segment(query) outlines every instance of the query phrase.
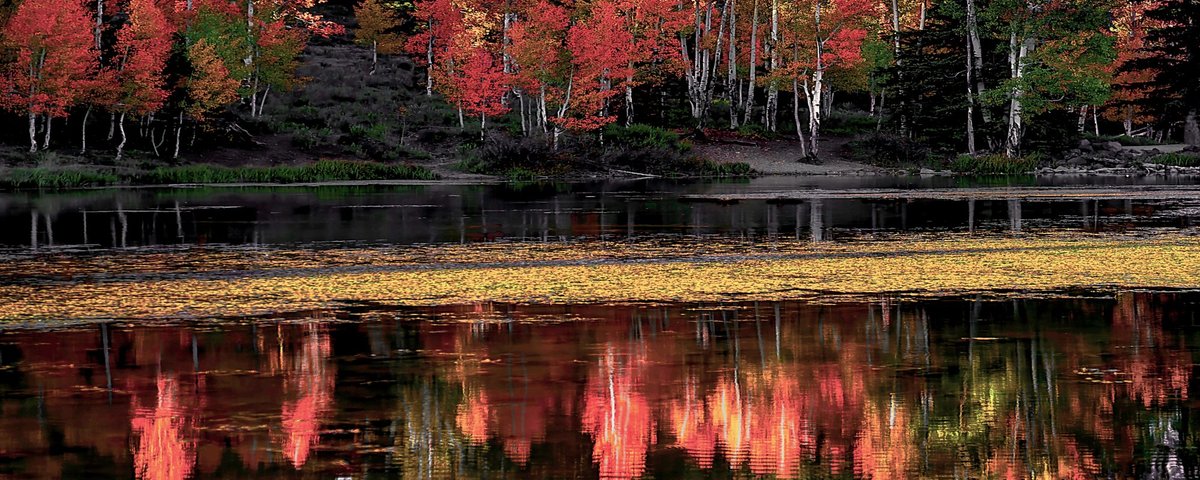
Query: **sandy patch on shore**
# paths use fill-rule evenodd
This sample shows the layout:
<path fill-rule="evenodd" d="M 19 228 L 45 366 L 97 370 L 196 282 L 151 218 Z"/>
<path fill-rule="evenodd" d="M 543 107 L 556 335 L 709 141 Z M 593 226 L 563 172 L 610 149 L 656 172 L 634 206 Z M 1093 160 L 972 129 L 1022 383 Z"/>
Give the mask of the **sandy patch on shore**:
<path fill-rule="evenodd" d="M 850 138 L 827 138 L 820 140 L 820 163 L 805 163 L 802 154 L 802 149 L 799 140 L 783 140 L 751 141 L 752 145 L 716 142 L 697 144 L 694 151 L 702 157 L 722 163 L 737 162 L 745 162 L 758 173 L 772 175 L 864 175 L 886 173 L 882 169 L 849 159 L 846 150 Z"/>

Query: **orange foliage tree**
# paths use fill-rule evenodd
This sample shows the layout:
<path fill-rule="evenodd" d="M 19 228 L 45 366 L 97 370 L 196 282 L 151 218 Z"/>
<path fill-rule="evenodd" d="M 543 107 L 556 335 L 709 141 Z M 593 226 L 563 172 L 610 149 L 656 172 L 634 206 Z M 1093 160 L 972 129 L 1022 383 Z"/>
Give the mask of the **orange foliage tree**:
<path fill-rule="evenodd" d="M 13 52 L 15 60 L 5 66 L 2 88 L 3 95 L 0 99 L 7 110 L 27 114 L 29 127 L 30 152 L 37 152 L 37 120 L 44 116 L 45 144 L 49 144 L 52 118 L 67 116 L 68 109 L 78 101 L 86 83 L 98 68 L 90 14 L 82 4 L 74 0 L 27 0 L 19 5 L 3 30 L 5 46 Z"/>
<path fill-rule="evenodd" d="M 403 44 L 400 35 L 394 32 L 399 28 L 401 21 L 395 11 L 379 0 L 365 0 L 355 7 L 354 11 L 359 27 L 355 33 L 355 43 L 371 47 L 372 65 L 369 74 L 373 75 L 376 71 L 379 53 L 389 54 L 398 53 Z"/>
<path fill-rule="evenodd" d="M 166 89 L 163 71 L 171 49 L 173 31 L 163 13 L 152 0 L 131 0 L 128 9 L 129 20 L 117 33 L 115 68 L 115 78 L 118 95 L 112 109 L 120 113 L 118 124 L 122 139 L 117 147 L 116 157 L 120 160 L 127 140 L 124 124 L 126 114 L 147 115 L 159 109 L 165 101 L 169 93 Z"/>

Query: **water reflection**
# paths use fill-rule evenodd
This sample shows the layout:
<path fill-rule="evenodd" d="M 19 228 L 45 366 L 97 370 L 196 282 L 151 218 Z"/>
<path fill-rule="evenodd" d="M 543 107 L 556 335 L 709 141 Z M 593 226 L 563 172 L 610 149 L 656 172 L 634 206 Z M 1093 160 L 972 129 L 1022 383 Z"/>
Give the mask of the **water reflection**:
<path fill-rule="evenodd" d="M 284 402 L 281 419 L 282 453 L 295 468 L 299 469 L 305 464 L 312 448 L 317 442 L 321 419 L 327 415 L 332 405 L 335 373 L 327 361 L 331 353 L 330 340 L 320 324 L 307 324 L 302 327 L 303 332 L 299 347 L 290 358 L 285 359 L 281 342 L 278 350 L 269 356 L 272 373 L 282 372 L 285 394 L 295 399 Z"/>
<path fill-rule="evenodd" d="M 196 455 L 195 433 L 191 431 L 193 421 L 181 405 L 181 397 L 177 380 L 159 374 L 156 380 L 156 400 L 153 405 L 142 406 L 135 395 L 132 400 L 131 429 L 135 442 L 133 449 L 134 476 L 141 479 L 179 480 L 191 477 Z"/>
<path fill-rule="evenodd" d="M 880 190 L 863 187 L 912 187 L 921 184 L 902 178 L 881 177 L 870 179 L 760 179 L 747 183 L 687 183 L 655 182 L 569 184 L 521 189 L 500 185 L 451 185 L 368 187 L 108 190 L 49 194 L 27 193 L 0 194 L 0 222 L 6 225 L 29 225 L 28 231 L 16 228 L 0 232 L 0 248 L 22 252 L 178 245 L 230 244 L 247 246 L 341 242 L 405 244 L 482 242 L 498 240 L 556 241 L 603 238 L 612 239 L 665 235 L 716 235 L 744 238 L 791 236 L 821 241 L 874 232 L 919 231 L 1020 232 L 1035 229 L 1069 229 L 1095 232 L 1194 227 L 1200 201 L 1178 190 L 1125 188 L 1090 195 L 1066 190 L 1054 197 L 1011 198 L 1021 189 L 984 189 L 969 197 L 938 198 L 939 192 L 964 192 L 956 189 L 930 190 L 919 199 L 895 195 L 909 190 Z"/>
<path fill-rule="evenodd" d="M 251 323 L 144 326 L 117 324 L 62 331 L 9 330 L 0 334 L 0 475 L 167 479 L 265 475 L 278 477 L 523 478 L 654 478 L 752 476 L 894 478 L 904 477 L 1005 478 L 1180 477 L 1200 474 L 1195 404 L 1191 401 L 1198 293 L 1123 292 L 1057 299 L 950 299 L 914 301 L 884 298 L 864 303 L 817 304 L 788 302 L 711 305 L 618 305 L 522 306 L 490 304 L 403 310 L 345 309 Z"/>

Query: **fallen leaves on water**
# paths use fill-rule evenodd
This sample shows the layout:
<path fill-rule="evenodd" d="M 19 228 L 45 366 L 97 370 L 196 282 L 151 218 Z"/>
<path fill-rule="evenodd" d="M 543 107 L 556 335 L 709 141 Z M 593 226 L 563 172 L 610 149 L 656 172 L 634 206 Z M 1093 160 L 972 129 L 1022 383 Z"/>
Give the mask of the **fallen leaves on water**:
<path fill-rule="evenodd" d="M 1086 287 L 1125 287 L 1200 288 L 1200 239 L 1186 236 L 1160 236 L 1148 238 L 1060 237 L 930 238 L 839 244 L 811 244 L 804 242 L 740 243 L 715 240 L 686 247 L 648 243 L 493 244 L 420 248 L 420 254 L 406 252 L 401 259 L 381 260 L 389 254 L 374 252 L 379 262 L 366 269 L 302 268 L 295 263 L 262 263 L 257 268 L 210 277 L 199 272 L 169 276 L 147 275 L 130 279 L 52 284 L 34 283 L 0 286 L 0 318 L 29 320 L 232 316 L 320 308 L 339 301 L 368 301 L 399 305 L 457 304 L 484 301 L 551 303 L 759 300 L 777 300 L 822 294 L 845 295 L 880 293 L 958 293 L 984 291 L 1039 291 Z M 325 252 L 333 263 L 344 256 L 369 255 L 373 252 Z"/>

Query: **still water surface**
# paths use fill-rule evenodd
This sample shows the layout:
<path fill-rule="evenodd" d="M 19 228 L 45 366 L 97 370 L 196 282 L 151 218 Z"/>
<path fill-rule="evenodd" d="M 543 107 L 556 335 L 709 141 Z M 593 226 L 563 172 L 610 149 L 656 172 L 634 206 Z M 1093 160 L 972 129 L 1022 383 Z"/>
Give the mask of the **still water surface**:
<path fill-rule="evenodd" d="M 1195 350 L 1200 346 L 1200 292 L 1097 288 L 1031 294 L 1018 291 L 904 298 L 891 295 L 769 302 L 546 305 L 489 302 L 405 309 L 364 302 L 241 318 L 89 322 L 58 318 L 0 326 L 0 478 L 754 478 L 1184 478 L 1200 476 L 1200 405 L 1192 399 Z M 1016 181 L 1016 185 L 970 185 L 950 178 L 765 178 L 742 183 L 637 182 L 523 187 L 466 185 L 287 188 L 107 190 L 0 195 L 0 283 L 41 288 L 112 280 L 145 281 L 169 272 L 223 268 L 226 275 L 261 276 L 261 258 L 326 252 L 330 259 L 401 247 L 460 243 L 633 241 L 630 246 L 677 239 L 752 246 L 778 237 L 806 241 L 885 241 L 894 234 L 1012 236 L 1063 234 L 1141 237 L 1196 234 L 1200 203 L 1188 179 L 1092 178 Z M 165 248 L 173 265 L 141 265 L 138 260 Z"/>
<path fill-rule="evenodd" d="M 1071 298 L 1006 300 L 965 298 L 827 304 L 793 303 L 543 306 L 483 304 L 426 309 L 321 311 L 244 323 L 151 325 L 108 324 L 59 331 L 25 330 L 0 333 L 0 475 L 9 478 L 225 478 L 260 476 L 298 478 L 725 478 L 731 476 L 923 478 L 1180 478 L 1200 474 L 1193 381 L 1200 296 L 1193 293 L 1096 292 Z"/>
<path fill-rule="evenodd" d="M 362 243 L 396 245 L 493 241 L 556 241 L 586 239 L 620 239 L 659 235 L 762 237 L 779 236 L 823 240 L 881 232 L 1015 232 L 1060 229 L 1091 232 L 1192 228 L 1200 217 L 1200 190 L 1180 190 L 1198 182 L 1190 177 L 1150 180 L 1142 178 L 1088 177 L 1047 180 L 1004 180 L 1012 184 L 974 183 L 952 178 L 888 177 L 770 177 L 735 183 L 649 181 L 514 187 L 506 185 L 440 185 L 297 188 L 202 188 L 99 190 L 51 194 L 25 193 L 0 195 L 0 251 L 104 249 L 173 245 L 308 245 Z M 897 197 L 894 192 L 962 192 L 956 187 L 971 187 L 972 198 Z M 1022 197 L 1036 187 L 1056 187 L 1066 195 L 1056 198 Z M 783 198 L 753 198 L 742 201 L 715 200 L 724 195 L 777 195 Z"/>

